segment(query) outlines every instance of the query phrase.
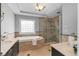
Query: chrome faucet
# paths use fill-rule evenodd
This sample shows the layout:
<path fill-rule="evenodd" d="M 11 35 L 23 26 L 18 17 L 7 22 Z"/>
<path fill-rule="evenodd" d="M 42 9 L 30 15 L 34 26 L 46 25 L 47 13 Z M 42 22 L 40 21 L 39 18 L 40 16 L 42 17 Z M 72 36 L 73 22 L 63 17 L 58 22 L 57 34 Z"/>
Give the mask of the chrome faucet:
<path fill-rule="evenodd" d="M 3 42 L 6 38 L 7 40 L 7 32 L 5 32 L 1 35 L 1 39 Z"/>

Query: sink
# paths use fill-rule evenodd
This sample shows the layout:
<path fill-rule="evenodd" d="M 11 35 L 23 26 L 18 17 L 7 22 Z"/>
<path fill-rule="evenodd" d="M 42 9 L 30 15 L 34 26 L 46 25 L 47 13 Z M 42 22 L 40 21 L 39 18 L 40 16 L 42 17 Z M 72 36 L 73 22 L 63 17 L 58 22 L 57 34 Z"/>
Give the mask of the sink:
<path fill-rule="evenodd" d="M 13 41 L 1 41 L 1 43 L 2 45 L 11 43 Z"/>
<path fill-rule="evenodd" d="M 9 41 L 1 41 L 1 48 L 4 47 L 8 46 L 11 42 Z"/>
<path fill-rule="evenodd" d="M 1 46 L 10 44 L 11 43 L 13 42 L 9 40 L 3 40 L 5 41 L 1 41 Z"/>
<path fill-rule="evenodd" d="M 7 43 L 8 41 L 8 43 L 12 42 L 12 40 L 6 39 L 5 40 L 1 40 L 1 43 Z"/>
<path fill-rule="evenodd" d="M 10 45 L 12 42 L 11 40 L 3 40 L 5 41 L 1 41 L 1 48 L 4 48 Z"/>

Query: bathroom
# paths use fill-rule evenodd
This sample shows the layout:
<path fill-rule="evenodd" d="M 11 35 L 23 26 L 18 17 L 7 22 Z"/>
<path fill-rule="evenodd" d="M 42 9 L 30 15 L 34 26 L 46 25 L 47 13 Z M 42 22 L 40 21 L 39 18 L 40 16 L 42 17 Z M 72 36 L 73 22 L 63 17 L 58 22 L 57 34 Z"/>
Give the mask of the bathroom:
<path fill-rule="evenodd" d="M 38 11 L 34 9 L 35 5 L 35 3 L 12 3 L 14 4 L 10 3 L 1 3 L 1 12 L 2 16 L 1 21 L 1 49 L 2 55 L 7 56 L 16 56 L 14 55 L 23 56 L 50 56 L 54 55 L 51 53 L 53 53 L 51 48 L 52 46 L 50 45 L 56 44 L 68 42 L 69 45 L 70 43 L 70 47 L 74 44 L 70 42 L 74 41 L 72 40 L 77 41 L 77 4 L 75 3 L 71 3 L 67 4 L 63 3 L 50 3 L 44 4 L 46 9 L 43 11 L 39 11 L 38 9 Z M 73 52 L 69 50 L 69 51 L 73 53 L 69 54 L 68 55 L 74 55 L 74 52 Z M 9 47 L 9 49 L 7 48 L 4 47 Z M 67 55 L 67 54 L 64 53 L 64 55 Z M 37 6 L 39 5 L 37 4 L 36 4 Z M 13 45 L 16 44 L 18 45 Z M 70 49 L 72 49 L 71 47 Z M 13 50 L 14 49 L 16 50 Z M 55 56 L 55 53 L 54 54 Z"/>

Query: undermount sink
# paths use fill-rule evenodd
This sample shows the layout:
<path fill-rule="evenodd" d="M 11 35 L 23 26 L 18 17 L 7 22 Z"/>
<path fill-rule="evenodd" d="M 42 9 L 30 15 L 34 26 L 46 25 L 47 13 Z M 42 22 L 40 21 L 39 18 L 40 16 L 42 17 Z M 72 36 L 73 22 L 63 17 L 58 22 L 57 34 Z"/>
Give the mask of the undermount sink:
<path fill-rule="evenodd" d="M 10 43 L 13 41 L 1 41 L 1 44 L 5 44 Z"/>
<path fill-rule="evenodd" d="M 8 41 L 1 41 L 1 47 L 9 46 L 8 45 L 12 42 Z"/>
<path fill-rule="evenodd" d="M 1 40 L 1 42 L 11 42 L 13 41 L 8 39 L 8 41 L 6 38 L 5 40 Z"/>
<path fill-rule="evenodd" d="M 8 40 L 3 40 L 5 41 L 1 41 L 1 48 L 6 47 L 10 45 L 11 42 L 12 44 L 12 41 Z"/>

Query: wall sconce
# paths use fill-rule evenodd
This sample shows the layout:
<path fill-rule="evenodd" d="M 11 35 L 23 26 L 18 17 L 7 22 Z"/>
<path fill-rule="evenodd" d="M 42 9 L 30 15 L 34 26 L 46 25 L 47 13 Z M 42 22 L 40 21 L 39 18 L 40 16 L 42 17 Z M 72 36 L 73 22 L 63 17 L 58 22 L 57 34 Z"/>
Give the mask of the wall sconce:
<path fill-rule="evenodd" d="M 45 6 L 40 3 L 36 3 L 36 7 L 34 8 L 38 11 L 40 11 L 44 10 Z"/>

